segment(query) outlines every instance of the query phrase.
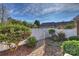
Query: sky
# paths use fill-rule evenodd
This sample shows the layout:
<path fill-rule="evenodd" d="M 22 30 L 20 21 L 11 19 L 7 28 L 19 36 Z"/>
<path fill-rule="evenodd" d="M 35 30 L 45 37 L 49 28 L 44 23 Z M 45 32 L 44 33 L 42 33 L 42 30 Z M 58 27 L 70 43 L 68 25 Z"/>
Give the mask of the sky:
<path fill-rule="evenodd" d="M 39 20 L 41 23 L 46 22 L 57 22 L 68 21 L 72 20 L 75 16 L 79 15 L 79 4 L 77 3 L 11 3 L 9 4 L 4 4 L 8 10 L 9 16 L 15 19 L 16 19 L 29 22 L 34 22 L 35 20 Z M 0 5 L 1 7 L 1 3 Z"/>

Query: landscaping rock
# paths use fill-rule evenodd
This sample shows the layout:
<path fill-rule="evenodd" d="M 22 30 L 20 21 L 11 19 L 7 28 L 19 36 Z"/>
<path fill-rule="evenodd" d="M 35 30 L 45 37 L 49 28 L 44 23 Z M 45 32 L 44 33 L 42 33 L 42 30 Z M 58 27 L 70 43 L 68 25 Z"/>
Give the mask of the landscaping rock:
<path fill-rule="evenodd" d="M 67 53 L 65 53 L 64 56 L 73 56 Z"/>

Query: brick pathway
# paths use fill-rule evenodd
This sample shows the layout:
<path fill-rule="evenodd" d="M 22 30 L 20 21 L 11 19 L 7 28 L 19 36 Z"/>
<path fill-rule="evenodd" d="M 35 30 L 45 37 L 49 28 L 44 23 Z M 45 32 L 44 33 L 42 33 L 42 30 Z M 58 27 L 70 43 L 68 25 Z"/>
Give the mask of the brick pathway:
<path fill-rule="evenodd" d="M 48 56 L 63 56 L 63 52 L 61 48 L 60 47 L 62 42 L 55 42 L 50 39 L 46 39 L 45 52 L 45 54 L 43 55 Z"/>

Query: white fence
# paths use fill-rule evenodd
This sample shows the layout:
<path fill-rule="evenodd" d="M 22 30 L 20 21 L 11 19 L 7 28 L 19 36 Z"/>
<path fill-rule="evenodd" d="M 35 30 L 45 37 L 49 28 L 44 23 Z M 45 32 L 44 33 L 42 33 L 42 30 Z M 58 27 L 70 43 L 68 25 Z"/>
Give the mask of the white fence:
<path fill-rule="evenodd" d="M 36 29 L 32 29 L 32 36 L 34 36 L 38 39 L 36 40 L 45 39 L 46 37 L 50 37 L 48 30 L 48 28 L 40 28 L 38 29 L 37 27 Z M 77 36 L 77 30 L 75 29 L 55 29 L 56 31 L 56 33 L 58 33 L 62 31 L 64 32 L 67 38 L 71 36 Z"/>
<path fill-rule="evenodd" d="M 75 29 L 63 29 L 65 30 L 62 29 L 58 30 L 60 29 L 55 29 L 57 33 L 61 31 L 63 31 L 65 34 L 67 38 L 73 36 L 77 36 L 77 30 Z"/>
<path fill-rule="evenodd" d="M 37 40 L 43 39 L 47 37 L 49 37 L 48 29 L 32 29 L 32 36 L 35 36 Z"/>

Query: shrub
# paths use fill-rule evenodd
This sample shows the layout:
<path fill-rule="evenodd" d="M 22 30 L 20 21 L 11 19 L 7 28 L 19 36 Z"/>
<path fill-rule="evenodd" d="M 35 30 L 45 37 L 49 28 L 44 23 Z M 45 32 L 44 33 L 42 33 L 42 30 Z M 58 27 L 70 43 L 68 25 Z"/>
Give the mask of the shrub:
<path fill-rule="evenodd" d="M 54 41 L 58 41 L 58 37 L 55 33 L 55 30 L 53 29 L 49 29 L 48 31 L 51 36 L 51 39 Z"/>
<path fill-rule="evenodd" d="M 59 41 L 59 39 L 57 35 L 53 35 L 52 40 L 55 41 Z"/>
<path fill-rule="evenodd" d="M 66 29 L 71 29 L 75 27 L 74 23 L 69 24 L 65 25 L 64 29 L 65 28 Z"/>
<path fill-rule="evenodd" d="M 58 33 L 59 41 L 63 41 L 66 40 L 65 35 L 65 33 L 64 32 L 60 32 Z"/>
<path fill-rule="evenodd" d="M 79 40 L 79 37 L 75 36 L 71 36 L 73 37 L 69 37 L 68 40 Z"/>
<path fill-rule="evenodd" d="M 73 41 L 65 41 L 62 45 L 62 47 L 64 51 L 64 53 L 66 53 L 70 54 L 74 56 L 79 56 L 79 41 L 71 40 Z"/>
<path fill-rule="evenodd" d="M 30 47 L 34 47 L 36 44 L 36 38 L 33 36 L 32 36 L 28 38 L 28 43 L 26 44 Z"/>
<path fill-rule="evenodd" d="M 51 33 L 51 35 L 55 33 L 55 30 L 54 29 L 49 29 L 48 31 L 50 35 Z"/>
<path fill-rule="evenodd" d="M 16 45 L 21 41 L 26 39 L 31 35 L 31 31 L 30 28 L 28 28 L 22 25 L 2 25 L 4 26 L 0 26 L 0 41 L 2 42 L 6 42 L 6 44 L 8 44 L 15 43 Z"/>

